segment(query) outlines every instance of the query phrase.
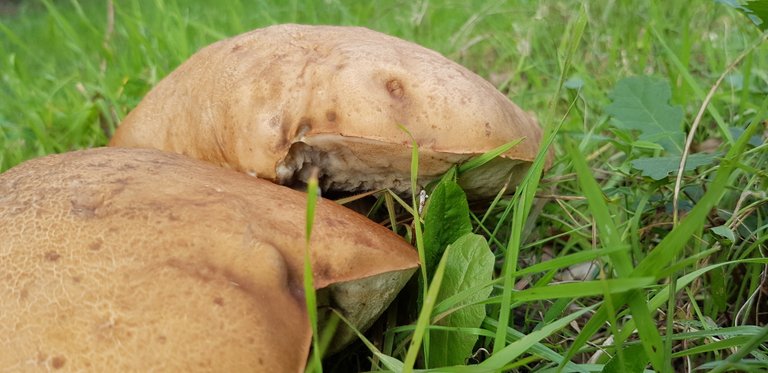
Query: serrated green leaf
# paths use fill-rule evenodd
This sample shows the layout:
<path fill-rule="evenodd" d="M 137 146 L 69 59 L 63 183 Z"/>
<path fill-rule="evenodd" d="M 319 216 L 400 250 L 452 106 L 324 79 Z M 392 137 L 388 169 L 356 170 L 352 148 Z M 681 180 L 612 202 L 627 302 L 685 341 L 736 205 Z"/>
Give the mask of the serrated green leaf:
<path fill-rule="evenodd" d="M 609 95 L 613 102 L 606 107 L 606 112 L 612 116 L 614 126 L 620 129 L 640 132 L 639 140 L 658 143 L 667 151 L 678 154 L 682 152 L 682 145 L 684 136 L 681 126 L 683 112 L 681 106 L 670 106 L 671 90 L 666 81 L 645 76 L 623 78 Z"/>
<path fill-rule="evenodd" d="M 465 193 L 457 183 L 451 178 L 443 178 L 435 188 L 429 198 L 424 219 L 424 239 L 425 265 L 428 276 L 431 278 L 433 272 L 446 247 L 467 233 L 472 232 L 469 207 Z"/>
<path fill-rule="evenodd" d="M 457 293 L 489 282 L 493 276 L 494 256 L 485 239 L 481 236 L 470 233 L 461 237 L 452 244 L 448 254 L 443 282 L 438 298 L 439 302 Z M 430 332 L 430 343 L 429 364 L 430 368 L 464 364 L 464 360 L 472 354 L 472 349 L 478 339 L 477 335 L 457 331 L 439 330 Z M 458 309 L 438 322 L 439 325 L 460 328 L 478 328 L 486 316 L 484 304 L 477 304 Z M 493 289 L 489 286 L 479 291 L 476 291 L 464 298 L 458 305 L 473 303 L 485 300 Z"/>
<path fill-rule="evenodd" d="M 643 344 L 634 344 L 625 347 L 623 350 L 621 355 L 617 354 L 607 362 L 602 371 L 602 373 L 628 373 L 643 372 L 645 367 L 649 361 L 642 345 Z"/>
<path fill-rule="evenodd" d="M 680 156 L 666 156 L 662 157 L 639 158 L 631 161 L 632 167 L 641 171 L 643 176 L 648 176 L 655 180 L 661 180 L 672 174 L 677 172 L 680 162 Z M 685 171 L 689 171 L 701 166 L 712 164 L 719 155 L 719 154 L 696 153 L 688 156 L 685 166 Z"/>

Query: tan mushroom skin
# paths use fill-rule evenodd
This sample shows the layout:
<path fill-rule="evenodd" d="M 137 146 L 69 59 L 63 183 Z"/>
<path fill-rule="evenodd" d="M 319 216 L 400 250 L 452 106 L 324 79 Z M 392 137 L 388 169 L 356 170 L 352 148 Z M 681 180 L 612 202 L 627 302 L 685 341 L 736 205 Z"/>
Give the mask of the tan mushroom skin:
<path fill-rule="evenodd" d="M 0 367 L 0 371 L 52 370 L 91 371 L 303 371 L 311 337 L 304 303 L 302 282 L 305 194 L 196 160 L 155 150 L 103 148 L 51 156 L 29 161 L 0 175 Z M 330 201 L 318 201 L 311 249 L 316 287 L 342 288 L 363 278 L 367 291 L 383 298 L 370 300 L 376 307 L 383 308 L 417 267 L 417 256 L 409 244 L 386 229 Z M 366 309 L 370 316 L 358 317 L 361 328 L 382 310 Z M 351 308 L 362 307 L 358 298 Z M 334 303 L 334 292 L 327 296 Z"/>
<path fill-rule="evenodd" d="M 460 180 L 471 197 L 494 195 L 510 174 L 520 175 L 536 154 L 542 134 L 537 122 L 479 76 L 433 51 L 409 42 L 364 28 L 330 26 L 279 25 L 256 30 L 215 43 L 199 51 L 157 85 L 121 124 L 111 142 L 112 146 L 152 147 L 184 154 L 284 184 L 306 181 L 310 166 L 320 167 L 323 189 L 354 191 L 388 187 L 400 191 L 408 191 L 411 154 L 411 138 L 400 126 L 408 130 L 420 147 L 420 182 L 425 183 L 443 173 L 451 166 L 516 139 L 525 138 L 523 142 L 481 171 Z"/>

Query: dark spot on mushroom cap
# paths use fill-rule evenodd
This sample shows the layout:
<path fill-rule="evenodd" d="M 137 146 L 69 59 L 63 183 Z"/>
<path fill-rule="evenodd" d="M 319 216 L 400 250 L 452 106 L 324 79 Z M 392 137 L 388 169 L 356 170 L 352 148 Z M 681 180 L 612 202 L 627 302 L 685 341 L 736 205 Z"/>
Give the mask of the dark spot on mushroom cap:
<path fill-rule="evenodd" d="M 313 264 L 313 271 L 316 278 L 325 280 L 333 277 L 335 273 L 328 262 L 321 261 L 320 262 Z"/>
<path fill-rule="evenodd" d="M 392 97 L 397 99 L 401 99 L 404 95 L 404 89 L 401 82 L 396 79 L 391 79 L 386 82 L 386 88 Z"/>
<path fill-rule="evenodd" d="M 60 254 L 54 251 L 47 251 L 44 256 L 46 260 L 51 261 L 56 261 L 61 257 Z"/>
<path fill-rule="evenodd" d="M 62 368 L 65 364 L 66 362 L 66 358 L 62 356 L 56 356 L 52 358 L 51 362 L 52 366 L 54 369 L 58 369 Z"/>
<path fill-rule="evenodd" d="M 335 121 L 337 116 L 336 112 L 332 110 L 328 110 L 325 115 L 327 120 L 331 122 L 333 122 Z"/>
<path fill-rule="evenodd" d="M 102 241 L 99 239 L 89 244 L 88 249 L 92 251 L 96 251 L 100 250 L 102 245 Z"/>

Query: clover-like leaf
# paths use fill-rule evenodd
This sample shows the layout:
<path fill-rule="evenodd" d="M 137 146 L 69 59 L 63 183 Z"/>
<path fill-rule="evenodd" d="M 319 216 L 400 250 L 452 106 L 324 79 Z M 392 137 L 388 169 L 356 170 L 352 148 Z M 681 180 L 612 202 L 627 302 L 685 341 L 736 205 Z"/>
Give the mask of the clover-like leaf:
<path fill-rule="evenodd" d="M 619 81 L 609 96 L 614 101 L 606 107 L 606 112 L 612 116 L 614 127 L 629 131 L 639 131 L 638 140 L 658 143 L 667 151 L 674 154 L 681 154 L 684 134 L 681 127 L 683 112 L 682 107 L 670 105 L 671 91 L 670 86 L 666 81 L 645 76 L 638 76 L 625 78 Z"/>

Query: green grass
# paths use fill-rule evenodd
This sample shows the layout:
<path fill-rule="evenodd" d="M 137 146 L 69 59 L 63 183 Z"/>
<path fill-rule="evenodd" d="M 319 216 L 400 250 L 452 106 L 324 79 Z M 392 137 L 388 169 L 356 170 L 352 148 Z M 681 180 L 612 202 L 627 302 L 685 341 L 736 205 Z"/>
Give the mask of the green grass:
<path fill-rule="evenodd" d="M 423 1 L 230 1 L 223 5 L 209 1 L 115 1 L 111 13 L 105 1 L 28 1 L 0 17 L 0 172 L 34 156 L 104 145 L 118 123 L 152 86 L 198 49 L 214 41 L 258 27 L 285 22 L 360 25 L 411 40 L 438 51 L 487 78 L 520 106 L 538 116 L 557 155 L 551 169 L 542 170 L 543 156 L 513 196 L 503 196 L 472 212 L 473 231 L 485 235 L 497 260 L 492 280 L 445 298 L 434 286 L 423 288 L 424 307 L 407 322 L 402 319 L 419 300 L 401 297 L 383 322 L 389 329 L 324 361 L 326 371 L 429 368 L 439 371 L 482 372 L 505 370 L 534 371 L 616 371 L 621 364 L 660 371 L 684 371 L 688 369 L 758 371 L 768 369 L 768 158 L 765 123 L 768 89 L 768 46 L 758 30 L 739 11 L 713 1 L 602 1 L 585 4 L 572 0 L 532 1 L 445 0 Z M 632 160 L 669 154 L 637 140 L 638 133 L 619 128 L 606 111 L 610 93 L 622 78 L 647 74 L 671 86 L 671 105 L 681 107 L 686 136 L 701 108 L 704 114 L 692 138 L 694 150 L 709 147 L 720 152 L 717 161 L 683 173 L 677 208 L 673 202 L 676 175 L 654 181 L 632 166 Z M 423 354 L 429 350 L 432 329 L 479 336 L 466 365 L 443 368 L 424 366 Z M 480 302 L 487 312 L 482 324 L 472 327 L 444 326 L 436 321 L 473 305 L 462 301 L 492 285 L 492 295 Z M 562 278 L 574 264 L 594 262 L 596 272 L 584 282 L 568 283 Z M 416 218 L 393 228 L 423 245 L 422 227 Z M 417 204 L 387 197 L 385 205 L 410 204 L 407 214 L 418 214 Z M 439 275 L 431 280 L 419 273 L 422 283 L 440 284 L 445 269 L 434 264 Z M 724 80 L 704 106 L 708 91 L 724 73 Z M 728 66 L 746 50 L 745 58 L 730 71 Z"/>

